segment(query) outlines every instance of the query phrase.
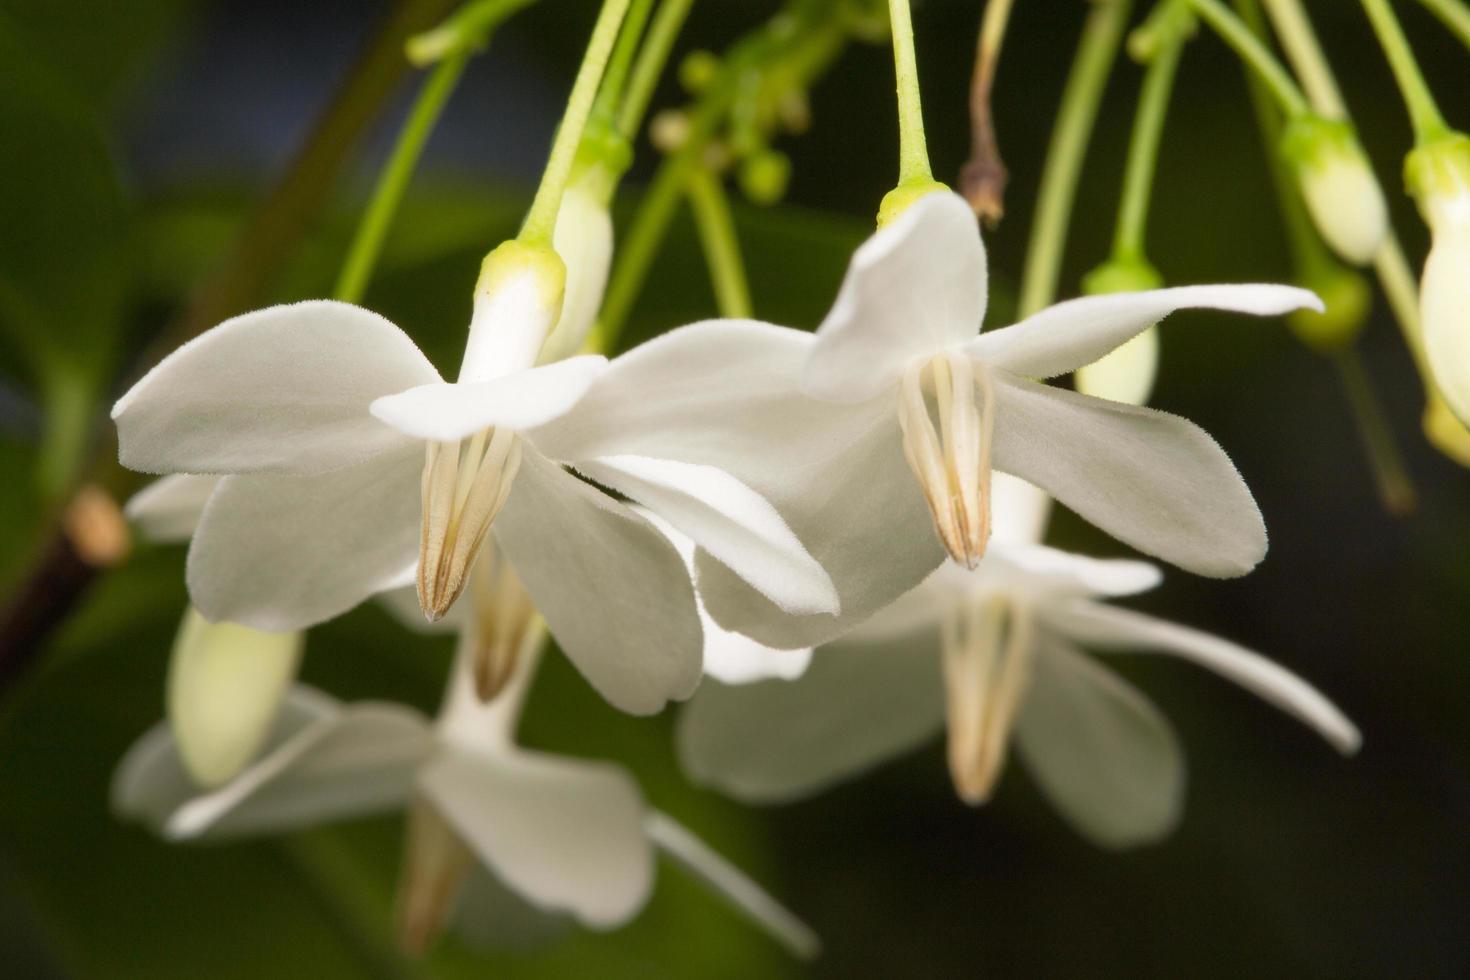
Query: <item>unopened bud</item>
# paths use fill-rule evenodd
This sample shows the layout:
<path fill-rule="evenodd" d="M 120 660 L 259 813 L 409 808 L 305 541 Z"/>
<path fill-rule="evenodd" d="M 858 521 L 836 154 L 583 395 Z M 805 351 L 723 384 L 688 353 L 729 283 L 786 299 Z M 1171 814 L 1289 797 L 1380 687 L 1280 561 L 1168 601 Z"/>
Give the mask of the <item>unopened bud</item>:
<path fill-rule="evenodd" d="M 231 623 L 210 623 L 192 606 L 184 616 L 172 651 L 167 684 L 168 717 L 178 751 L 187 771 L 204 788 L 221 785 L 237 775 L 255 756 L 267 738 L 289 684 L 296 675 L 304 641 L 302 633 L 270 633 Z"/>
<path fill-rule="evenodd" d="M 1432 243 L 1420 281 L 1420 308 L 1424 347 L 1434 380 L 1450 409 L 1463 423 L 1470 419 L 1470 137 L 1454 132 L 1415 149 L 1406 160 L 1406 181 L 1432 233 Z"/>
<path fill-rule="evenodd" d="M 1365 326 L 1372 302 L 1372 289 L 1362 274 L 1334 262 L 1303 281 L 1301 285 L 1315 293 L 1322 299 L 1325 309 L 1321 312 L 1309 309 L 1299 309 L 1286 315 L 1287 325 L 1302 343 L 1321 353 L 1329 353 L 1351 345 Z"/>
<path fill-rule="evenodd" d="M 778 202 L 785 195 L 791 172 L 791 161 L 785 154 L 774 150 L 767 150 L 747 159 L 742 163 L 738 176 L 740 185 L 747 198 L 757 204 L 770 205 Z"/>
<path fill-rule="evenodd" d="M 690 126 L 687 114 L 679 110 L 665 110 L 655 115 L 649 127 L 649 139 L 657 149 L 665 153 L 672 153 L 681 148 L 688 137 Z"/>
<path fill-rule="evenodd" d="M 720 68 L 720 59 L 708 50 L 701 49 L 690 52 L 681 62 L 678 71 L 678 77 L 681 84 L 689 94 L 698 94 L 704 91 L 713 80 Z"/>
<path fill-rule="evenodd" d="M 549 363 L 575 354 L 584 343 L 600 309 L 608 277 L 613 250 L 613 230 L 610 214 L 593 178 L 574 181 L 565 191 L 553 238 L 554 246 L 566 269 L 565 289 L 559 319 L 542 347 L 539 359 L 540 363 Z"/>
<path fill-rule="evenodd" d="M 1381 189 L 1349 123 L 1307 114 L 1290 121 L 1282 135 L 1282 151 L 1294 166 L 1307 208 L 1321 236 L 1335 252 L 1351 264 L 1366 265 L 1372 261 L 1387 232 L 1387 207 Z"/>
<path fill-rule="evenodd" d="M 1134 405 L 1144 405 L 1151 394 L 1157 373 L 1159 343 L 1157 327 L 1153 325 L 1100 359 L 1077 370 L 1074 377 L 1076 389 L 1083 394 Z M 1162 276 L 1143 258 L 1110 259 L 1083 278 L 1083 291 L 1090 295 L 1153 290 L 1162 286 Z"/>
<path fill-rule="evenodd" d="M 1427 440 L 1441 453 L 1463 466 L 1470 468 L 1470 431 L 1454 414 L 1437 391 L 1432 391 L 1423 415 L 1422 424 Z"/>
<path fill-rule="evenodd" d="M 512 239 L 501 244 L 485 258 L 475 290 L 470 333 L 458 381 L 462 383 L 477 383 L 534 366 L 545 341 L 560 317 L 566 283 L 566 265 L 552 248 L 528 244 Z"/>

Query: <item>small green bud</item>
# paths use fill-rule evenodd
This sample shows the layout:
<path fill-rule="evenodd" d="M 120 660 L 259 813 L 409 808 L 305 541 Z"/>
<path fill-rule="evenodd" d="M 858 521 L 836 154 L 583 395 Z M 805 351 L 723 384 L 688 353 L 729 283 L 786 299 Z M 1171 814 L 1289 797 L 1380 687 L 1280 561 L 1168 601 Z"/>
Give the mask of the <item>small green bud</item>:
<path fill-rule="evenodd" d="M 689 94 L 698 94 L 706 90 L 721 68 L 720 59 L 710 51 L 701 49 L 690 52 L 681 62 L 678 71 L 678 77 L 681 84 Z"/>
<path fill-rule="evenodd" d="M 1366 279 L 1356 271 L 1335 263 L 1322 269 L 1317 275 L 1308 275 L 1300 285 L 1318 294 L 1326 310 L 1320 313 L 1309 309 L 1297 309 L 1286 316 L 1287 325 L 1303 344 L 1321 353 L 1329 353 L 1352 345 L 1365 325 L 1372 303 L 1372 291 Z"/>
<path fill-rule="evenodd" d="M 1154 267 L 1141 257 L 1123 258 L 1115 257 L 1098 266 L 1084 276 L 1082 283 L 1083 292 L 1089 295 L 1150 290 L 1160 288 L 1164 280 Z"/>
<path fill-rule="evenodd" d="M 779 201 L 785 195 L 791 172 L 791 161 L 784 153 L 768 149 L 746 159 L 740 167 L 738 178 L 742 190 L 748 199 L 757 204 L 770 205 Z"/>

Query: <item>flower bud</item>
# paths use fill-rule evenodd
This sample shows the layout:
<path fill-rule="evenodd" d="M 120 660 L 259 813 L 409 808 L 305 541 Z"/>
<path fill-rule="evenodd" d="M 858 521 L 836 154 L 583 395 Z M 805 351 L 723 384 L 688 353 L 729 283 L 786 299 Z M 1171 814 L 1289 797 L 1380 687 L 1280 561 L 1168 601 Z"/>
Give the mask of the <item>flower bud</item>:
<path fill-rule="evenodd" d="M 232 623 L 210 623 L 192 606 L 185 614 L 173 648 L 167 684 L 168 716 L 179 754 L 190 775 L 203 787 L 219 786 L 237 775 L 254 757 L 267 738 L 282 699 L 297 670 L 303 646 L 303 633 L 268 633 Z"/>
<path fill-rule="evenodd" d="M 536 363 L 542 347 L 560 317 L 566 283 L 566 265 L 553 249 L 509 239 L 492 251 L 484 260 L 474 296 L 474 305 L 468 340 L 458 380 L 462 383 L 478 383 L 531 367 Z"/>
<path fill-rule="evenodd" d="M 1301 285 L 1317 294 L 1322 300 L 1325 308 L 1323 312 L 1303 308 L 1286 315 L 1287 325 L 1302 343 L 1320 353 L 1330 353 L 1351 345 L 1365 326 L 1372 302 L 1371 288 L 1363 276 L 1356 271 L 1332 262 L 1314 275 L 1307 276 Z"/>
<path fill-rule="evenodd" d="M 770 205 L 778 202 L 785 194 L 791 171 L 790 159 L 784 154 L 773 150 L 766 150 L 751 157 L 743 162 L 738 175 L 740 185 L 748 200 L 761 205 Z"/>
<path fill-rule="evenodd" d="M 1454 414 L 1437 391 L 1432 391 L 1423 415 L 1422 426 L 1427 439 L 1442 454 L 1463 466 L 1470 468 L 1470 431 Z"/>
<path fill-rule="evenodd" d="M 1406 163 L 1406 181 L 1431 231 L 1433 239 L 1421 280 L 1420 305 L 1424 347 L 1434 379 L 1451 411 L 1462 421 L 1470 420 L 1470 137 L 1456 133 L 1419 147 L 1410 154 Z"/>
<path fill-rule="evenodd" d="M 1281 149 L 1295 169 L 1308 212 L 1326 243 L 1345 260 L 1358 266 L 1371 263 L 1387 232 L 1387 207 L 1381 189 L 1349 123 L 1308 114 L 1289 121 L 1282 135 Z"/>
<path fill-rule="evenodd" d="M 715 54 L 707 50 L 700 49 L 688 53 L 679 65 L 678 76 L 680 82 L 687 92 L 697 95 L 705 90 L 719 72 L 720 60 Z"/>
<path fill-rule="evenodd" d="M 613 226 L 601 184 L 602 168 L 593 167 L 569 185 L 565 191 L 553 237 L 554 246 L 565 265 L 565 287 L 560 316 L 542 348 L 538 362 L 547 363 L 571 356 L 582 347 L 601 307 L 613 251 Z"/>
<path fill-rule="evenodd" d="M 1152 326 L 1097 361 L 1079 368 L 1074 375 L 1075 388 L 1082 394 L 1140 406 L 1148 401 L 1156 377 L 1159 345 L 1157 326 Z M 1096 268 L 1083 279 L 1083 291 L 1090 295 L 1151 290 L 1162 286 L 1162 278 L 1152 266 L 1141 258 L 1111 260 Z"/>

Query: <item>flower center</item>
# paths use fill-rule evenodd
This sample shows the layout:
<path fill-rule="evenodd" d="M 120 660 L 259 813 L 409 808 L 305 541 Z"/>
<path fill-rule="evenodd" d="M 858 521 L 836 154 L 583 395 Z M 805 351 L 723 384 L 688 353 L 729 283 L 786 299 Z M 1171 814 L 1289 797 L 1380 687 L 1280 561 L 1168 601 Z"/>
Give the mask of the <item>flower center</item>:
<path fill-rule="evenodd" d="M 475 620 L 476 633 L 472 671 L 476 695 L 484 702 L 489 702 L 499 694 L 513 675 L 536 618 L 535 606 L 514 569 L 501 551 L 492 542 L 482 547 L 482 553 L 471 579 L 471 590 L 476 611 Z"/>
<path fill-rule="evenodd" d="M 937 534 L 955 562 L 973 570 L 985 552 L 990 532 L 991 453 L 994 407 L 993 387 L 985 366 L 958 352 L 944 352 L 927 361 L 915 361 L 905 370 L 900 387 L 899 418 L 906 458 L 925 495 Z M 939 426 L 936 431 L 925 390 L 932 391 Z"/>
<path fill-rule="evenodd" d="M 942 622 L 942 652 L 947 701 L 948 763 L 957 793 L 966 802 L 976 806 L 989 798 L 1004 766 L 1011 735 L 1030 676 L 1034 623 L 1029 610 L 1005 596 L 992 596 L 955 605 Z"/>
<path fill-rule="evenodd" d="M 435 808 L 424 799 L 418 798 L 410 805 L 404 861 L 395 902 L 399 944 L 403 951 L 412 955 L 424 954 L 443 932 L 464 880 L 474 861 L 471 853 Z"/>
<path fill-rule="evenodd" d="M 466 442 L 428 443 L 422 481 L 422 531 L 417 586 L 420 605 L 430 621 L 440 620 L 463 590 L 471 568 L 493 520 L 507 499 L 520 464 L 521 445 L 513 430 L 491 428 L 477 433 Z"/>

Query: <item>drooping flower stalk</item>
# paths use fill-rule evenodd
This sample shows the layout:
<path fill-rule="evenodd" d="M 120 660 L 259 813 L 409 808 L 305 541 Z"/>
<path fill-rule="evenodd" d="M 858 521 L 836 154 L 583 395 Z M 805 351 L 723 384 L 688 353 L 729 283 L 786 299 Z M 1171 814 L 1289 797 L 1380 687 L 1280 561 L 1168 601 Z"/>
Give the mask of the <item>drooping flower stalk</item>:
<path fill-rule="evenodd" d="M 888 4 L 897 87 L 900 142 L 899 184 L 920 184 L 933 181 L 925 135 L 912 23 L 908 0 L 889 0 Z"/>
<path fill-rule="evenodd" d="M 993 87 L 1013 0 L 987 0 L 979 33 L 969 98 L 971 133 L 971 150 L 969 158 L 962 167 L 959 181 L 960 189 L 978 216 L 994 227 L 1003 216 L 1003 197 L 1008 174 L 996 142 L 992 104 Z"/>
<path fill-rule="evenodd" d="M 1466 46 L 1470 48 L 1470 8 L 1465 5 L 1462 0 L 1420 0 L 1421 4 L 1427 8 L 1445 24 Z"/>
<path fill-rule="evenodd" d="M 689 177 L 688 197 L 715 292 L 720 316 L 730 318 L 749 318 L 752 314 L 752 304 L 739 243 L 726 195 L 719 176 L 707 168 L 696 168 Z"/>

